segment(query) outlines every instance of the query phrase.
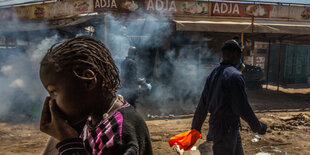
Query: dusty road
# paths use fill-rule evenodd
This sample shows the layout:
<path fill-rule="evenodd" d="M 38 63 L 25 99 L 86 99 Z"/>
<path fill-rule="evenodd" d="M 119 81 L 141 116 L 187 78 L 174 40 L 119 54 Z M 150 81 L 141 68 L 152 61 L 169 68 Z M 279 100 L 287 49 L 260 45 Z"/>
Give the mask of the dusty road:
<path fill-rule="evenodd" d="M 249 91 L 248 94 L 252 106 L 260 120 L 266 123 L 269 127 L 266 135 L 260 136 L 262 138 L 257 142 L 252 142 L 253 134 L 245 122 L 242 123 L 242 128 L 241 133 L 245 154 L 253 155 L 257 153 L 265 146 L 274 146 L 288 154 L 301 155 L 306 155 L 310 154 L 310 94 L 292 94 L 261 90 L 262 91 Z M 138 110 L 146 117 L 148 126 L 150 131 L 153 149 L 155 155 L 177 155 L 176 151 L 168 146 L 168 141 L 170 137 L 182 132 L 187 131 L 190 127 L 192 116 L 191 112 L 193 109 L 189 108 L 185 111 L 185 115 L 181 115 L 172 113 L 168 114 L 163 114 L 164 116 L 157 115 L 156 111 L 156 107 L 152 106 L 142 107 Z M 4 122 L 0 122 L 0 155 L 6 155 L 21 154 L 25 155 L 30 154 L 39 154 L 43 151 L 45 143 L 47 142 L 48 136 L 40 132 L 37 124 L 21 123 L 15 124 Z M 196 146 L 202 151 L 206 151 L 210 148 L 199 147 L 199 144 L 204 142 L 208 125 L 206 120 L 203 127 L 203 139 L 198 142 Z M 175 107 L 167 107 L 170 108 L 177 109 L 179 105 Z M 146 110 L 147 107 L 151 107 L 151 110 Z M 150 113 L 149 117 L 146 116 Z M 205 152 L 201 154 L 206 154 Z"/>

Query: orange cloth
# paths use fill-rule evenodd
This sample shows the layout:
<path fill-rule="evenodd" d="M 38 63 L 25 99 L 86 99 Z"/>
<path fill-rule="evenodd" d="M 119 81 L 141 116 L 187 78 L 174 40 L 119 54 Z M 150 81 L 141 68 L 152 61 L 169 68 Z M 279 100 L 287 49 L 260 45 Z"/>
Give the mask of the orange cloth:
<path fill-rule="evenodd" d="M 179 145 L 180 149 L 189 150 L 191 149 L 194 144 L 195 144 L 197 140 L 201 138 L 201 133 L 195 129 L 193 129 L 188 131 L 177 135 L 170 138 L 169 143 L 171 148 L 174 145 Z"/>

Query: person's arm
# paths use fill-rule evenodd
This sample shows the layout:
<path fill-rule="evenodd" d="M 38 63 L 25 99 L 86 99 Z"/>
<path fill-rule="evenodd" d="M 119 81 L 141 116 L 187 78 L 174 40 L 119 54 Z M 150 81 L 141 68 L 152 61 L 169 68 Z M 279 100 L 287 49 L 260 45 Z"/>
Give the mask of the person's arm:
<path fill-rule="evenodd" d="M 138 142 L 136 133 L 134 132 L 128 132 L 124 133 L 124 146 L 123 144 L 124 151 L 124 155 L 135 155 L 139 154 L 139 146 Z"/>
<path fill-rule="evenodd" d="M 207 97 L 209 86 L 209 78 L 211 77 L 208 77 L 206 81 L 206 83 L 203 90 L 200 100 L 195 112 L 192 122 L 192 129 L 196 129 L 197 131 L 201 132 L 201 128 L 206 118 L 208 113 L 208 109 L 209 103 L 207 103 Z"/>
<path fill-rule="evenodd" d="M 83 143 L 81 138 L 77 138 L 79 135 L 77 131 L 65 121 L 64 117 L 61 111 L 57 105 L 55 100 L 51 99 L 51 97 L 46 97 L 42 112 L 40 123 L 40 130 L 45 133 L 46 133 L 59 141 L 60 141 L 56 146 L 57 149 L 60 155 L 86 155 L 88 154 L 84 147 Z M 47 145 L 50 146 L 55 145 L 56 141 L 52 142 Z"/>
<path fill-rule="evenodd" d="M 261 134 L 264 134 L 266 130 L 266 125 L 260 122 L 259 121 L 253 111 L 248 101 L 248 99 L 245 88 L 245 81 L 243 75 L 239 75 L 239 74 L 233 76 L 230 85 L 231 83 L 231 92 L 232 102 L 231 100 L 232 105 L 231 106 L 233 110 L 236 114 L 241 116 L 241 118 L 247 122 L 250 126 L 252 130 L 252 131 L 257 132 Z"/>
<path fill-rule="evenodd" d="M 85 149 L 83 144 L 83 140 L 80 138 L 70 138 L 72 139 L 67 139 L 60 142 L 56 145 L 56 147 L 59 153 L 59 155 L 89 155 L 89 154 Z"/>

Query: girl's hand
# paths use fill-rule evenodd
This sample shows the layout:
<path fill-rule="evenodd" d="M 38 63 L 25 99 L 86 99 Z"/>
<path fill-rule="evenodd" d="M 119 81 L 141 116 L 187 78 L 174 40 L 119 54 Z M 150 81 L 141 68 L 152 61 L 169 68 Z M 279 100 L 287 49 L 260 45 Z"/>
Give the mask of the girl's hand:
<path fill-rule="evenodd" d="M 40 130 L 45 133 L 59 140 L 60 141 L 67 139 L 73 138 L 77 138 L 79 135 L 77 131 L 70 126 L 64 118 L 62 113 L 58 106 L 57 105 L 55 100 L 51 99 L 51 97 L 46 97 L 43 108 L 40 123 Z"/>

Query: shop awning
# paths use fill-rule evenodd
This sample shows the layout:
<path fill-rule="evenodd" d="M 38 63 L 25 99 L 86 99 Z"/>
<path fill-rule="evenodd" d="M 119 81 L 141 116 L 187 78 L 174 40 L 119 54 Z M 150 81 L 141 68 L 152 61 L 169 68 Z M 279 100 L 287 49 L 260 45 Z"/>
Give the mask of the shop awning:
<path fill-rule="evenodd" d="M 310 22 L 304 22 L 282 21 L 260 20 L 254 20 L 254 22 L 251 20 L 245 20 L 223 19 L 210 19 L 205 18 L 190 20 L 180 18 L 178 19 L 173 19 L 176 24 L 176 31 L 200 31 L 215 32 L 238 33 L 244 32 L 245 33 L 264 33 L 287 34 L 295 34 L 305 35 L 310 34 Z"/>
<path fill-rule="evenodd" d="M 219 32 L 224 32 L 239 33 L 241 32 L 248 33 L 252 32 L 251 27 L 251 22 L 232 22 L 228 21 L 200 20 L 190 20 L 192 21 L 186 20 L 174 20 L 176 24 L 176 30 L 179 31 L 200 31 Z"/>
<path fill-rule="evenodd" d="M 33 31 L 50 29 L 54 28 L 67 27 L 77 25 L 86 22 L 94 17 L 90 16 L 85 16 L 83 17 L 74 17 L 62 19 L 53 20 L 49 20 L 35 21 L 36 20 L 28 21 L 5 21 L 0 23 L 0 32 L 7 32 L 26 31 Z"/>
<path fill-rule="evenodd" d="M 285 21 L 287 22 L 281 21 L 255 21 L 254 24 L 254 33 L 272 33 L 285 34 L 304 35 L 309 35 L 310 33 L 310 22 L 301 22 Z"/>

